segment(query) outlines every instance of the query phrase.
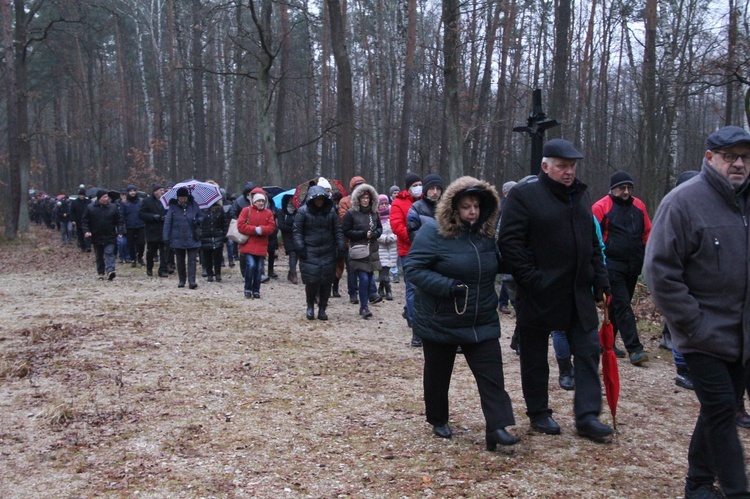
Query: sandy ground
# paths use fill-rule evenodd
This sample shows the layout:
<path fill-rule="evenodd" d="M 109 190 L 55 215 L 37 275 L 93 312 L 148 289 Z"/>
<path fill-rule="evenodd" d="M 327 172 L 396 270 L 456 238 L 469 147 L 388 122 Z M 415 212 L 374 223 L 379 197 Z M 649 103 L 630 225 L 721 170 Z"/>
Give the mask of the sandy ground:
<path fill-rule="evenodd" d="M 682 497 L 687 447 L 699 407 L 693 393 L 675 387 L 671 354 L 658 348 L 660 324 L 644 303 L 641 337 L 653 359 L 643 368 L 619 360 L 622 386 L 618 411 L 618 435 L 609 444 L 597 444 L 575 435 L 572 413 L 572 393 L 559 389 L 551 348 L 551 405 L 563 430 L 561 437 L 532 433 L 524 413 L 518 358 L 508 347 L 514 324 L 513 316 L 501 316 L 506 381 L 518 424 L 509 430 L 522 438 L 520 445 L 494 453 L 484 450 L 484 423 L 473 378 L 462 358 L 457 359 L 451 391 L 453 440 L 435 438 L 424 420 L 421 379 L 422 351 L 409 346 L 410 333 L 401 317 L 404 284 L 394 284 L 395 300 L 371 306 L 375 318 L 365 322 L 345 298 L 331 300 L 329 322 L 304 320 L 304 288 L 284 281 L 287 269 L 284 256 L 276 270 L 282 278 L 262 286 L 262 300 L 244 300 L 239 268 L 225 269 L 224 283 L 199 282 L 198 290 L 177 289 L 176 278 L 146 277 L 145 269 L 119 265 L 115 282 L 97 281 L 92 254 L 81 254 L 73 247 L 60 247 L 56 233 L 36 227 L 27 238 L 0 246 L 0 494 L 1 498 L 44 497 L 571 497 Z M 613 421 L 605 401 L 602 421 Z M 750 432 L 739 429 L 746 447 Z"/>

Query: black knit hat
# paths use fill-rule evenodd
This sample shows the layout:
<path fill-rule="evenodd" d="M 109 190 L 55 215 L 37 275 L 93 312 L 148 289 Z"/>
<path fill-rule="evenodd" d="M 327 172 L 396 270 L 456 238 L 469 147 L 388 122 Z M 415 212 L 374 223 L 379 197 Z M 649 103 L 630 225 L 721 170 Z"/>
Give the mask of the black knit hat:
<path fill-rule="evenodd" d="M 427 191 L 431 187 L 439 187 L 441 190 L 444 189 L 443 179 L 437 174 L 429 174 L 422 179 L 423 187 L 423 191 Z"/>
<path fill-rule="evenodd" d="M 419 182 L 423 179 L 417 174 L 412 172 L 413 173 L 407 173 L 406 177 L 405 178 L 405 189 L 408 190 L 414 183 Z"/>
<path fill-rule="evenodd" d="M 78 194 L 79 195 L 86 195 L 86 190 L 82 188 L 83 189 L 79 189 Z"/>
<path fill-rule="evenodd" d="M 189 191 L 188 189 L 184 187 L 180 187 L 177 191 L 176 195 L 178 196 L 176 197 L 188 197 L 189 195 Z"/>
<path fill-rule="evenodd" d="M 158 190 L 163 188 L 163 186 L 159 183 L 155 183 L 153 184 L 152 185 L 152 193 Z"/>
<path fill-rule="evenodd" d="M 247 196 L 255 187 L 255 184 L 251 181 L 249 181 L 244 185 L 242 193 Z"/>
<path fill-rule="evenodd" d="M 107 191 L 101 189 L 97 191 L 96 198 L 98 199 L 102 197 L 103 196 L 108 194 Z"/>
<path fill-rule="evenodd" d="M 630 174 L 624 171 L 618 171 L 611 175 L 610 182 L 610 189 L 623 185 L 627 185 L 634 186 L 634 182 Z"/>

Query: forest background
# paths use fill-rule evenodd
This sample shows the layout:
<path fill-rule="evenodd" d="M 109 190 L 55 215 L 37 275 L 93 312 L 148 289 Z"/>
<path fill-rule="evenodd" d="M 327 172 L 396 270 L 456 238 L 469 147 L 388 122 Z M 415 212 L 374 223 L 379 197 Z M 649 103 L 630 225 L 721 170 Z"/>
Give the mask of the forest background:
<path fill-rule="evenodd" d="M 467 173 L 497 184 L 529 174 L 530 136 L 512 130 L 528 123 L 532 89 L 542 89 L 545 115 L 562 123 L 547 131 L 547 138 L 562 136 L 579 145 L 586 155 L 578 171 L 596 198 L 607 191 L 610 173 L 622 169 L 634 175 L 638 194 L 653 211 L 680 171 L 699 168 L 707 134 L 726 123 L 747 126 L 750 113 L 750 2 L 746 0 L 341 0 L 1 0 L 0 19 L 2 25 L 0 115 L 0 218 L 8 238 L 28 229 L 27 192 L 76 193 L 78 184 L 116 188 L 135 182 L 144 190 L 154 181 L 212 178 L 236 194 L 245 181 L 288 188 L 319 175 L 347 182 L 352 175 L 364 175 L 379 191 L 402 182 L 406 172 L 438 172 L 447 180 Z"/>

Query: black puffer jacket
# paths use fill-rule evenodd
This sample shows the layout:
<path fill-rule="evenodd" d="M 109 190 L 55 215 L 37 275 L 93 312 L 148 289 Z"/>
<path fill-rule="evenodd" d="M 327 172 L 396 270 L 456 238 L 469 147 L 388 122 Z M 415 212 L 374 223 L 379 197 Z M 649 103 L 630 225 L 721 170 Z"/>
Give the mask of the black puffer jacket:
<path fill-rule="evenodd" d="M 550 330 L 569 330 L 574 314 L 578 317 L 584 329 L 589 330 L 599 326 L 595 299 L 610 287 L 591 208 L 591 202 L 586 185 L 576 179 L 571 188 L 551 179 L 543 171 L 537 176 L 521 182 L 510 190 L 503 208 L 502 221 L 498 243 L 504 262 L 508 265 L 517 285 L 517 323 L 522 326 Z"/>
<path fill-rule="evenodd" d="M 306 202 L 297 212 L 294 219 L 293 236 L 295 247 L 299 253 L 301 274 L 303 283 L 308 284 L 327 284 L 334 282 L 337 255 L 343 254 L 345 248 L 343 235 L 337 214 L 332 209 L 333 203 L 323 187 L 312 186 L 308 192 Z M 315 206 L 315 199 L 322 197 L 325 201 L 321 207 Z"/>
<path fill-rule="evenodd" d="M 452 344 L 476 343 L 500 337 L 500 326 L 497 311 L 497 295 L 495 291 L 495 280 L 499 265 L 494 239 L 499 199 L 497 192 L 489 183 L 468 176 L 459 178 L 448 187 L 438 203 L 436 213 L 436 224 L 425 224 L 417 232 L 404 266 L 406 277 L 415 287 L 415 311 L 412 330 L 421 338 L 436 342 Z M 453 202 L 469 188 L 480 200 L 480 217 L 472 226 L 460 220 Z M 456 280 L 463 282 L 467 290 L 466 294 L 456 297 L 451 296 L 451 288 Z"/>
<path fill-rule="evenodd" d="M 94 244 L 102 244 L 104 245 L 116 243 L 117 236 L 125 233 L 125 226 L 117 205 L 111 202 L 105 205 L 101 204 L 98 200 L 86 208 L 82 220 L 82 228 L 84 233 L 91 232 L 91 242 Z"/>
<path fill-rule="evenodd" d="M 378 197 L 376 190 L 368 184 L 361 184 L 352 192 L 351 199 L 352 206 L 344 216 L 342 226 L 344 235 L 349 241 L 349 248 L 361 244 L 369 245 L 369 257 L 357 260 L 350 258 L 349 269 L 353 272 L 359 271 L 372 272 L 381 268 L 378 239 L 382 234 L 382 225 L 378 214 L 376 210 Z M 367 191 L 370 195 L 370 205 L 364 212 L 359 203 L 359 198 Z M 371 234 L 370 239 L 366 239 L 368 230 Z"/>
<path fill-rule="evenodd" d="M 143 201 L 142 207 L 139 213 L 139 217 L 145 222 L 145 236 L 147 242 L 162 242 L 164 220 L 168 210 L 162 206 L 161 200 L 157 198 L 152 194 Z"/>
<path fill-rule="evenodd" d="M 201 245 L 201 249 L 207 250 L 216 249 L 222 247 L 226 240 L 226 234 L 228 230 L 230 220 L 230 216 L 225 212 L 221 204 L 216 203 L 210 207 L 202 210 L 203 215 Z"/>

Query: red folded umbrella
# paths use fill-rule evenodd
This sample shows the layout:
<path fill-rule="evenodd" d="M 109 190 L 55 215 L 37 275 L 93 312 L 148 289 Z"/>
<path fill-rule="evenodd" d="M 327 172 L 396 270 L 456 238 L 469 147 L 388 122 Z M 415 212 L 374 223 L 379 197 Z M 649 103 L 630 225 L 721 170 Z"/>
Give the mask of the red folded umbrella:
<path fill-rule="evenodd" d="M 604 306 L 604 320 L 599 331 L 600 344 L 602 348 L 602 354 L 601 358 L 603 379 L 607 402 L 611 412 L 613 420 L 613 426 L 615 430 L 617 429 L 616 422 L 616 412 L 620 389 L 620 384 L 617 360 L 614 350 L 614 331 L 608 315 L 608 301 L 605 295 Z"/>

